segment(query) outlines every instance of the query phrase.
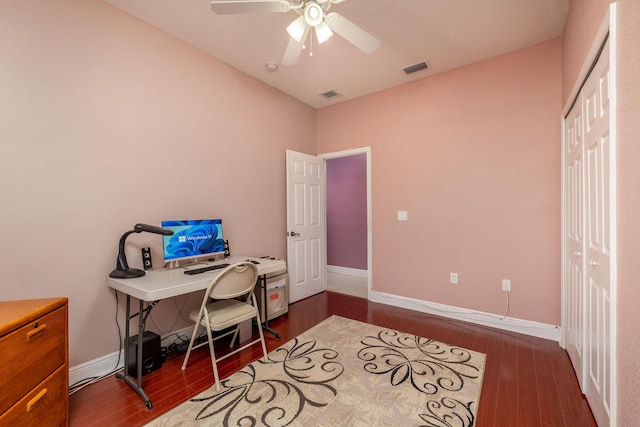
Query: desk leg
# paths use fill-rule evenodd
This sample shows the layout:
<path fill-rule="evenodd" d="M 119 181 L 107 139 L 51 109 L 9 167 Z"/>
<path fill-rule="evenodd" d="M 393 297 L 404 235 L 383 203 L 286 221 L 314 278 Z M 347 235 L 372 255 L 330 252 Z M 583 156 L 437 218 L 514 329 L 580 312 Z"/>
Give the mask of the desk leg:
<path fill-rule="evenodd" d="M 262 295 L 262 299 L 261 297 L 262 302 L 264 319 L 265 319 L 261 326 L 262 326 L 263 330 L 271 333 L 277 338 L 281 338 L 279 333 L 268 326 L 268 322 L 267 301 L 267 278 L 265 274 L 260 277 L 261 286 L 260 284 Z"/>
<path fill-rule="evenodd" d="M 128 373 L 128 369 L 130 357 L 129 350 L 130 324 L 132 317 L 130 313 L 130 295 L 127 295 L 126 302 L 126 320 L 124 346 L 124 368 L 122 372 L 119 372 L 115 375 L 120 378 L 132 388 L 134 389 L 144 402 L 148 409 L 152 409 L 152 402 L 146 394 L 142 387 L 142 348 L 144 328 L 144 323 L 142 318 L 143 308 L 143 301 L 139 300 L 139 310 L 137 315 L 139 316 L 138 340 L 137 363 L 137 375 L 136 382 Z"/>

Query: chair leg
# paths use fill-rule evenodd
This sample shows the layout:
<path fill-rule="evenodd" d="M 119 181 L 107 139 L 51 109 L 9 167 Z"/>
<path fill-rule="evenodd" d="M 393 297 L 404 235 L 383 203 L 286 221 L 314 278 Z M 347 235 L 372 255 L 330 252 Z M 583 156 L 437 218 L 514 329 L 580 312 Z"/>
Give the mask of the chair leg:
<path fill-rule="evenodd" d="M 208 341 L 214 376 L 216 391 L 220 391 L 220 382 L 217 367 L 216 359 L 212 336 L 210 327 L 207 326 L 207 333 Z"/>
<path fill-rule="evenodd" d="M 268 361 L 267 356 L 267 352 L 265 343 L 264 336 L 262 329 L 262 325 L 260 319 L 260 314 L 259 311 L 256 317 L 257 321 L 257 325 L 260 337 L 260 340 L 263 352 L 263 359 L 266 364 Z"/>
<path fill-rule="evenodd" d="M 182 370 L 185 370 L 187 365 L 188 360 L 190 356 L 197 333 L 199 328 L 200 322 L 199 322 L 194 325 L 194 328 L 192 336 L 185 356 L 182 367 Z"/>
<path fill-rule="evenodd" d="M 230 348 L 232 348 L 235 342 L 235 341 L 237 337 L 239 341 L 238 335 L 239 335 L 240 326 L 239 323 L 236 327 L 235 331 L 232 338 L 230 345 Z"/>
<path fill-rule="evenodd" d="M 266 364 L 268 362 L 267 353 L 262 327 L 261 317 L 256 298 L 254 292 L 251 295 L 252 300 L 252 304 L 256 309 L 256 323 L 258 328 L 260 339 L 261 344 L 263 351 L 263 359 Z M 265 317 L 266 319 L 266 312 Z"/>

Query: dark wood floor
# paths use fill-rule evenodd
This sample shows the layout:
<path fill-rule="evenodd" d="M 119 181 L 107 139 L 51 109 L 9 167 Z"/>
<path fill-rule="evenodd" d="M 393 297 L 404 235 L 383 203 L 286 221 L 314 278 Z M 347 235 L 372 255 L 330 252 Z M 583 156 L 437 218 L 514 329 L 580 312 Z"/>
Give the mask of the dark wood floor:
<path fill-rule="evenodd" d="M 554 426 L 596 426 L 588 405 L 581 393 L 567 354 L 556 342 L 498 330 L 370 302 L 365 299 L 329 292 L 325 292 L 291 305 L 288 317 L 282 316 L 269 324 L 283 336 L 279 340 L 269 334 L 265 335 L 269 352 L 333 314 L 414 334 L 487 354 L 483 385 L 477 416 L 477 426 Z M 213 377 L 207 346 L 192 353 L 187 370 L 180 370 L 184 353 L 171 353 L 162 368 L 143 377 L 143 385 L 154 406 L 149 411 L 137 394 L 113 375 L 70 396 L 70 423 L 71 427 L 100 426 L 140 426 L 211 386 Z M 257 345 L 225 360 L 218 367 L 223 379 L 261 355 Z"/>

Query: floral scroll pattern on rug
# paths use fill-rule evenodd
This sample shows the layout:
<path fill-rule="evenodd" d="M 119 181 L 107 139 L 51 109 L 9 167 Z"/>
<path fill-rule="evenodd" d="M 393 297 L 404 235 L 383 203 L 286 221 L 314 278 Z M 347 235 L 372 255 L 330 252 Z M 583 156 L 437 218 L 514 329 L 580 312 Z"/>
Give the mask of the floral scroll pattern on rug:
<path fill-rule="evenodd" d="M 444 344 L 428 339 L 336 316 L 332 316 L 269 354 L 267 363 L 259 359 L 221 382 L 221 390 L 217 393 L 214 386 L 152 422 L 148 426 L 342 426 L 391 426 L 470 427 L 474 425 L 480 393 L 485 360 L 484 354 Z"/>
<path fill-rule="evenodd" d="M 223 415 L 223 424 L 236 426 L 253 425 L 291 425 L 308 406 L 320 408 L 328 405 L 338 393 L 331 383 L 343 373 L 344 367 L 334 360 L 338 357 L 338 352 L 328 348 L 320 348 L 315 341 L 301 342 L 298 338 L 269 354 L 268 364 L 281 366 L 282 372 L 287 375 L 283 378 L 259 377 L 254 364 L 249 365 L 228 379 L 221 382 L 222 391 L 214 395 L 193 399 L 190 401 L 205 403 L 194 420 L 204 420 L 216 415 Z M 248 405 L 258 407 L 258 412 L 247 412 Z M 264 401 L 271 405 L 261 405 Z M 264 364 L 263 360 L 255 363 Z"/>
<path fill-rule="evenodd" d="M 360 342 L 364 346 L 358 353 L 358 358 L 364 362 L 363 369 L 369 373 L 388 377 L 389 384 L 394 387 L 408 386 L 425 395 L 438 396 L 442 391 L 455 392 L 462 390 L 466 380 L 477 380 L 482 374 L 480 368 L 472 362 L 472 352 L 462 348 L 449 346 L 430 339 L 400 333 L 393 330 L 382 330 L 375 336 L 368 336 Z M 426 401 L 425 413 L 418 414 L 427 426 L 473 426 L 475 418 L 472 406 L 475 402 L 463 402 L 446 395 L 437 400 Z"/>

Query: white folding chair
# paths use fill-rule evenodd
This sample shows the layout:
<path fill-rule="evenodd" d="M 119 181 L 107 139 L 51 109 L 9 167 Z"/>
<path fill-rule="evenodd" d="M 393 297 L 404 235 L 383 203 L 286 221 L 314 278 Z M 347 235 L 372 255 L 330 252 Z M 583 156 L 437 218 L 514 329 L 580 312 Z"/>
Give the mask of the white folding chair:
<path fill-rule="evenodd" d="M 191 351 L 206 344 L 205 342 L 194 346 L 200 325 L 206 328 L 216 387 L 216 391 L 220 391 L 217 362 L 222 360 L 258 342 L 262 345 L 264 361 L 267 362 L 267 352 L 260 321 L 260 316 L 254 292 L 258 277 L 257 267 L 252 262 L 242 262 L 230 266 L 223 270 L 210 284 L 205 294 L 200 308 L 191 312 L 189 318 L 195 322 L 194 329 L 181 370 L 186 368 Z M 231 348 L 238 336 L 240 322 L 255 319 L 258 326 L 259 338 L 248 343 L 220 358 L 216 359 L 213 342 L 232 333 Z M 212 339 L 212 332 L 218 332 L 234 326 L 234 329 Z M 210 298 L 215 301 L 210 302 Z"/>

